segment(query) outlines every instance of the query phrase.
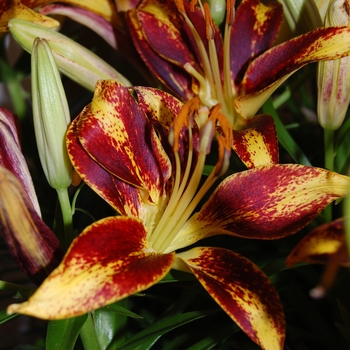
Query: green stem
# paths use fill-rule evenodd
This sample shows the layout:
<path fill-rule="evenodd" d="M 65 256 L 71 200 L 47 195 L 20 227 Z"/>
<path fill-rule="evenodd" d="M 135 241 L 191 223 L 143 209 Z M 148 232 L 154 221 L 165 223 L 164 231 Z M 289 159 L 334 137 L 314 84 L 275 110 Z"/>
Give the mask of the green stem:
<path fill-rule="evenodd" d="M 64 247 L 67 250 L 74 238 L 73 226 L 72 217 L 72 211 L 70 202 L 68 194 L 67 188 L 62 188 L 60 189 L 56 189 L 61 209 L 65 234 Z"/>
<path fill-rule="evenodd" d="M 349 195 L 345 197 L 344 202 L 344 211 L 345 223 L 344 221 L 345 229 L 345 236 L 347 247 L 349 257 L 350 255 L 350 195 Z"/>
<path fill-rule="evenodd" d="M 91 313 L 89 313 L 86 321 L 81 329 L 80 334 L 81 339 L 85 350 L 100 350 L 101 348 L 99 343 L 98 340 L 95 329 L 94 321 L 93 321 Z"/>
<path fill-rule="evenodd" d="M 325 163 L 325 168 L 332 171 L 334 170 L 334 159 L 335 155 L 334 144 L 334 130 L 324 129 L 324 141 Z M 332 205 L 330 205 L 325 208 L 323 215 L 324 215 L 324 219 L 328 222 L 332 221 Z"/>

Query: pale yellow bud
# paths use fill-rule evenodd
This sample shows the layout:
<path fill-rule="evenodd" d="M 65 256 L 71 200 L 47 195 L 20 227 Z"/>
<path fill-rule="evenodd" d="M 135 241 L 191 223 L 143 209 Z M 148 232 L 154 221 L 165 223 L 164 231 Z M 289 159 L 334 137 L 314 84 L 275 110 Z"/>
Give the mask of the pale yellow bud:
<path fill-rule="evenodd" d="M 62 73 L 89 90 L 94 91 L 97 80 L 106 80 L 113 79 L 127 86 L 132 85 L 129 81 L 112 67 L 99 57 L 84 47 L 67 37 L 53 30 L 25 21 L 16 19 L 9 20 L 9 28 L 11 33 L 14 38 L 27 52 L 31 53 L 34 40 L 38 37 L 46 39 L 49 44 L 55 58 L 57 65 Z"/>
<path fill-rule="evenodd" d="M 318 119 L 321 126 L 326 129 L 335 130 L 340 127 L 345 117 L 350 101 L 350 60 L 348 56 L 337 60 L 318 62 L 318 112 Z M 325 26 L 349 26 L 350 22 L 349 18 L 350 0 L 334 0 L 330 2 L 325 18 Z"/>

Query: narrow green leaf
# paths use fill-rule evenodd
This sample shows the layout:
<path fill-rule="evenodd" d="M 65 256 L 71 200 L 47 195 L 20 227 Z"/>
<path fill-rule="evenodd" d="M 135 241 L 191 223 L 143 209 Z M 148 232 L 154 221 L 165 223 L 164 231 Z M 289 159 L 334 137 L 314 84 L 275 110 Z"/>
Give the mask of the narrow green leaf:
<path fill-rule="evenodd" d="M 216 312 L 216 311 L 195 311 L 186 313 L 169 318 L 165 320 L 164 319 L 157 322 L 150 326 L 146 329 L 138 333 L 119 346 L 117 347 L 112 346 L 107 349 L 110 350 L 114 349 L 127 350 L 134 350 L 138 346 L 158 335 L 162 335 L 185 324 L 207 316 Z"/>
<path fill-rule="evenodd" d="M 113 304 L 109 305 L 98 310 L 108 311 L 106 312 L 111 312 L 125 316 L 127 316 L 133 318 L 142 318 L 142 316 L 135 313 L 129 310 L 128 309 L 116 304 Z"/>
<path fill-rule="evenodd" d="M 6 310 L 1 310 L 0 313 L 0 324 L 2 324 L 19 315 L 20 314 L 16 314 L 8 315 L 7 314 Z"/>
<path fill-rule="evenodd" d="M 263 113 L 270 114 L 274 119 L 276 127 L 278 139 L 280 143 L 290 155 L 296 162 L 305 165 L 311 165 L 311 163 L 303 152 L 298 145 L 290 135 L 286 128 L 283 124 L 278 115 L 274 107 L 271 99 L 268 99 L 265 103 L 262 108 L 263 109 Z"/>
<path fill-rule="evenodd" d="M 23 286 L 9 282 L 1 280 L 0 281 L 0 290 L 4 290 L 14 292 L 12 293 L 18 294 L 22 297 L 27 298 L 32 295 L 35 289 L 30 287 Z"/>
<path fill-rule="evenodd" d="M 88 315 L 86 314 L 81 316 L 62 320 L 54 321 L 50 321 L 48 325 L 47 335 L 46 340 L 46 350 L 73 350 L 77 339 L 80 333 L 81 329 L 86 321 Z"/>

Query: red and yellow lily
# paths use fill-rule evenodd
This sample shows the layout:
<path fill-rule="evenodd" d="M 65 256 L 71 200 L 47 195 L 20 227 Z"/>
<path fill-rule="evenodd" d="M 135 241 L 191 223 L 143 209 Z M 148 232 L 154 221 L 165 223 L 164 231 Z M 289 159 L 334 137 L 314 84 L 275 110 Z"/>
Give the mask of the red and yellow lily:
<path fill-rule="evenodd" d="M 194 274 L 204 287 L 230 317 L 247 333 L 250 338 L 264 349 L 283 349 L 285 326 L 282 307 L 277 293 L 267 277 L 255 264 L 237 253 L 221 248 L 199 246 L 175 254 L 178 249 L 187 247 L 206 237 L 223 234 L 252 239 L 277 239 L 294 233 L 311 221 L 324 207 L 335 199 L 347 194 L 350 178 L 326 170 L 298 165 L 266 165 L 229 176 L 220 184 L 200 210 L 196 211 L 204 196 L 228 167 L 232 135 L 230 125 L 220 111 L 220 106 L 209 109 L 201 106 L 198 97 L 184 105 L 174 97 L 160 90 L 142 87 L 127 88 L 114 81 L 99 81 L 93 100 L 70 125 L 67 136 L 68 152 L 75 169 L 82 179 L 121 215 L 102 219 L 87 227 L 73 242 L 60 265 L 45 281 L 26 303 L 10 305 L 8 312 L 17 312 L 47 319 L 60 319 L 79 315 L 111 303 L 152 286 L 164 277 L 171 268 L 180 269 Z M 206 157 L 210 150 L 216 127 L 220 123 L 220 132 L 217 136 L 218 160 L 211 173 L 200 186 Z"/>
<path fill-rule="evenodd" d="M 280 26 L 283 14 L 282 5 L 277 1 L 264 2 L 259 0 L 243 0 L 235 11 L 235 0 L 227 1 L 227 9 L 223 40 L 219 30 L 212 20 L 208 4 L 200 1 L 176 0 L 178 1 L 143 0 L 136 9 L 128 11 L 128 23 L 135 47 L 149 68 L 167 88 L 184 101 L 198 94 L 203 105 L 211 107 L 221 102 L 223 114 L 228 118 L 234 129 L 238 130 L 246 127 L 248 118 L 253 116 L 267 99 L 292 73 L 311 62 L 334 59 L 349 55 L 350 50 L 350 28 L 342 27 L 319 28 L 274 47 L 272 47 Z"/>

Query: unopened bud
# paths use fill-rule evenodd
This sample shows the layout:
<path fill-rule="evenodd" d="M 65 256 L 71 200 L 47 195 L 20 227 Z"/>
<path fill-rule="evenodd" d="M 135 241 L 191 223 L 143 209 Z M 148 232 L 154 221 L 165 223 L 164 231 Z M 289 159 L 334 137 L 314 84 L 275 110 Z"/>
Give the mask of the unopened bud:
<path fill-rule="evenodd" d="M 326 129 L 334 130 L 340 127 L 345 117 L 350 101 L 350 60 L 348 56 L 340 59 L 320 62 L 318 64 L 318 119 L 321 126 Z M 350 0 L 333 0 L 329 5 L 325 19 L 325 26 L 350 26 Z"/>
<path fill-rule="evenodd" d="M 46 40 L 37 38 L 34 43 L 32 58 L 32 90 L 33 112 L 34 126 L 39 156 L 46 177 L 49 183 L 53 188 L 58 189 L 67 188 L 71 183 L 71 179 L 72 167 L 70 163 L 65 144 L 65 138 L 67 127 L 70 122 L 70 115 L 68 105 L 57 67 L 49 45 Z"/>
<path fill-rule="evenodd" d="M 99 57 L 84 47 L 67 37 L 57 32 L 23 20 L 14 19 L 9 22 L 9 29 L 14 38 L 27 52 L 31 53 L 34 41 L 36 37 L 45 38 L 48 42 L 60 71 L 74 81 L 91 91 L 94 91 L 97 80 L 106 80 L 113 79 L 127 86 L 131 86 L 131 83 L 121 74 Z"/>

